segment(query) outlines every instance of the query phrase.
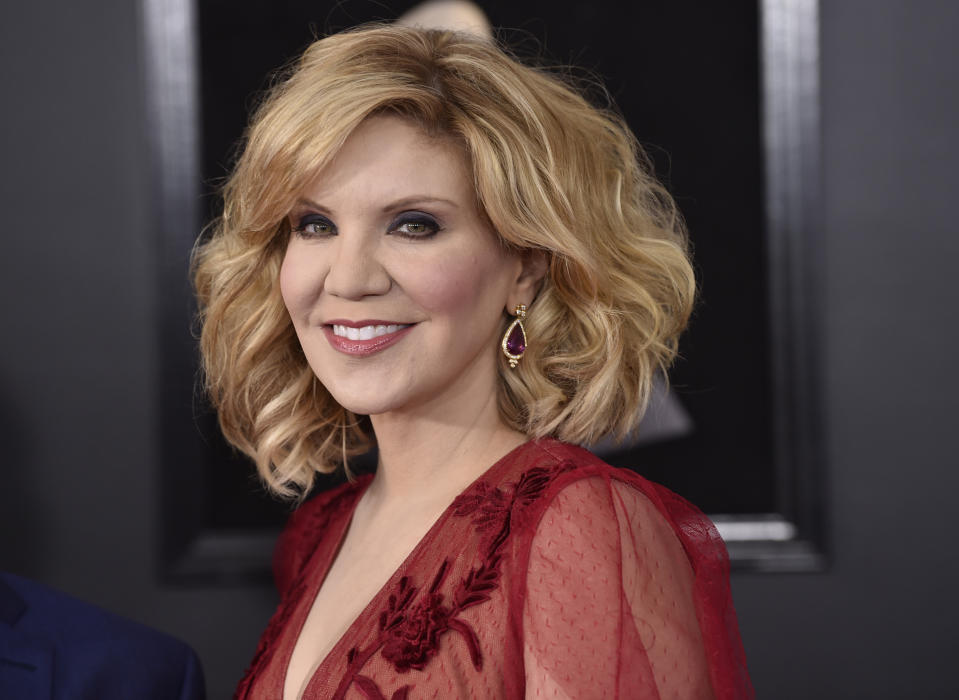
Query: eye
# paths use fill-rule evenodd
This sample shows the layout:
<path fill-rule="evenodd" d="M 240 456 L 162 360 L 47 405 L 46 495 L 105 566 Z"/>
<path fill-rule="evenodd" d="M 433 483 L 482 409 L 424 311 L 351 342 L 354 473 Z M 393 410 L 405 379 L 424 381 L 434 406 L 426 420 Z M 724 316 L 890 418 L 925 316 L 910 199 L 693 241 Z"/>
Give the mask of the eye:
<path fill-rule="evenodd" d="M 313 214 L 302 217 L 297 225 L 293 228 L 293 232 L 297 235 L 302 237 L 309 238 L 313 237 L 320 238 L 335 235 L 336 231 L 333 223 L 325 217 L 320 215 Z"/>
<path fill-rule="evenodd" d="M 431 216 L 422 212 L 407 212 L 400 215 L 389 227 L 389 232 L 410 239 L 422 239 L 429 238 L 436 234 L 441 228 L 437 221 Z"/>

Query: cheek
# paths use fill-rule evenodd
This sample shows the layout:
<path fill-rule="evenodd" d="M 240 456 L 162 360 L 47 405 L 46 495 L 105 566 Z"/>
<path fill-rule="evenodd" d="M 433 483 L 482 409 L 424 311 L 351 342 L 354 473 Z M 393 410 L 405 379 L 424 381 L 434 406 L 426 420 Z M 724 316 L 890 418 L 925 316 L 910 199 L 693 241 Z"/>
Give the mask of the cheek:
<path fill-rule="evenodd" d="M 419 275 L 415 281 L 418 300 L 421 306 L 432 311 L 462 307 L 469 299 L 475 299 L 481 288 L 482 271 L 478 270 L 475 260 L 459 258 L 454 260 L 444 260 L 430 266 Z"/>
<path fill-rule="evenodd" d="M 285 305 L 296 322 L 298 312 L 307 310 L 315 297 L 317 289 L 321 288 L 323 281 L 320 267 L 297 250 L 295 244 L 291 243 L 288 247 L 281 266 L 279 277 L 280 292 Z"/>
<path fill-rule="evenodd" d="M 487 255 L 448 255 L 430 265 L 421 267 L 419 273 L 411 281 L 418 306 L 436 313 L 464 312 L 471 310 L 481 313 L 484 307 L 498 307 L 503 266 L 497 258 Z M 405 288 L 410 292 L 410 285 Z"/>

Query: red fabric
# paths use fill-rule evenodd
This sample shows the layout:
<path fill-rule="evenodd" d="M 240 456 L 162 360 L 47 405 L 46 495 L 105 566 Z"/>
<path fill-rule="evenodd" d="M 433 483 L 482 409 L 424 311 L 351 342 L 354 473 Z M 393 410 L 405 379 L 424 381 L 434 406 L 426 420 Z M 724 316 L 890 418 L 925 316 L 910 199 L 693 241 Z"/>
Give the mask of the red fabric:
<path fill-rule="evenodd" d="M 753 698 L 730 594 L 726 550 L 710 520 L 680 497 L 626 470 L 614 469 L 583 449 L 550 439 L 524 444 L 502 459 L 458 496 L 314 672 L 303 698 L 546 698 Z M 282 600 L 265 633 L 236 698 L 281 699 L 285 673 L 297 636 L 347 528 L 353 508 L 369 482 L 368 477 L 310 500 L 293 515 L 277 546 L 273 568 Z"/>

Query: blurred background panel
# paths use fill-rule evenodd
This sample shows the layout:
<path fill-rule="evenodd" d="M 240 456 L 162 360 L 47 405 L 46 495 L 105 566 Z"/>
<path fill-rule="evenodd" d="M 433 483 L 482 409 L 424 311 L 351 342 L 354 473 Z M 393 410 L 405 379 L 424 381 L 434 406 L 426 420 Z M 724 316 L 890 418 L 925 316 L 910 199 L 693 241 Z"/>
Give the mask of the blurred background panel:
<path fill-rule="evenodd" d="M 933 0 L 846 0 L 821 3 L 822 235 L 820 372 L 815 389 L 822 397 L 830 569 L 817 574 L 734 575 L 736 603 L 751 669 L 760 697 L 947 698 L 959 693 L 959 682 L 950 671 L 959 613 L 951 595 L 959 581 L 950 517 L 959 479 L 952 437 L 959 414 L 955 271 L 959 248 L 954 211 L 959 113 L 957 89 L 959 5 Z M 0 76 L 5 89 L 0 121 L 4 169 L 0 184 L 5 229 L 0 279 L 4 325 L 0 353 L 0 431 L 5 449 L 0 486 L 0 567 L 32 577 L 182 637 L 197 648 L 206 665 L 211 697 L 229 697 L 276 602 L 268 583 L 236 583 L 231 586 L 164 583 L 158 577 L 162 434 L 159 413 L 165 389 L 160 381 L 158 256 L 148 110 L 145 105 L 143 17 L 138 3 L 116 0 L 5 3 L 0 24 Z M 588 53 L 564 55 L 554 17 L 587 28 L 585 4 L 537 6 L 511 3 L 527 19 L 492 18 L 544 37 L 552 57 L 615 73 Z M 690 182 L 701 177 L 708 189 L 737 186 L 715 173 L 683 173 L 677 161 L 701 134 L 690 125 L 684 139 L 669 143 L 654 123 L 638 117 L 639 136 L 673 154 L 666 172 L 682 206 Z M 632 46 L 647 46 L 648 28 L 636 24 Z M 715 19 L 718 39 L 741 29 Z M 703 220 L 697 236 L 726 223 Z M 285 3 L 253 3 L 261 14 Z M 639 94 L 670 94 L 661 86 L 643 88 Z"/>

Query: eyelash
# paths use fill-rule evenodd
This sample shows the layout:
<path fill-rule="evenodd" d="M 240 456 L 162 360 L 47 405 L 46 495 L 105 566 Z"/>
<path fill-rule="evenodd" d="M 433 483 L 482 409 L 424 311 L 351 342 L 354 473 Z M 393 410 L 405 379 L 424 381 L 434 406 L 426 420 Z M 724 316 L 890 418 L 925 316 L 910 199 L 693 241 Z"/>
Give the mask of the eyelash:
<path fill-rule="evenodd" d="M 387 232 L 409 240 L 422 240 L 434 237 L 442 228 L 438 222 L 430 215 L 420 212 L 405 212 L 395 218 L 388 226 Z M 310 214 L 301 218 L 297 226 L 293 227 L 292 232 L 298 236 L 305 238 L 325 238 L 336 234 L 335 224 L 326 217 L 314 214 Z M 399 229 L 405 226 L 421 226 L 426 228 L 426 233 L 415 233 L 400 231 Z M 329 228 L 327 232 L 312 231 L 307 229 L 314 226 L 318 227 L 323 226 Z"/>
<path fill-rule="evenodd" d="M 335 227 L 331 221 L 325 217 L 314 215 L 303 216 L 298 225 L 291 230 L 298 236 L 306 238 L 315 238 L 326 237 L 335 231 Z M 325 233 L 306 230 L 312 226 L 327 226 L 332 232 Z"/>
<path fill-rule="evenodd" d="M 411 240 L 415 239 L 418 240 L 431 238 L 437 234 L 442 229 L 438 222 L 431 216 L 427 214 L 418 212 L 406 212 L 397 217 L 389 227 L 389 232 Z M 425 227 L 426 233 L 418 233 L 402 232 L 398 230 L 402 227 L 412 225 Z"/>

